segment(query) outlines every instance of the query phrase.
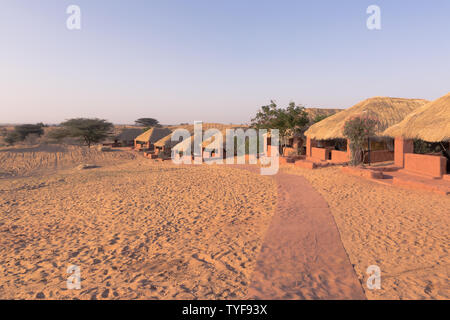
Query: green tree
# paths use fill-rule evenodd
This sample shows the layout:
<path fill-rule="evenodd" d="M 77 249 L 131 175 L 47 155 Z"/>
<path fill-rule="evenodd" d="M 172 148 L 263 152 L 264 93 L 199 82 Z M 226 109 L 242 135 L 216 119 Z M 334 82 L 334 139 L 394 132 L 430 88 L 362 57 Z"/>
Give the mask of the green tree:
<path fill-rule="evenodd" d="M 138 125 L 141 125 L 145 127 L 152 127 L 159 126 L 159 121 L 153 118 L 142 118 L 138 119 L 134 122 Z"/>
<path fill-rule="evenodd" d="M 308 123 L 309 123 L 308 116 L 303 106 L 296 106 L 294 102 L 291 102 L 288 107 L 281 112 L 283 120 L 282 122 L 287 129 L 287 134 L 294 135 L 298 135 L 303 133 Z"/>
<path fill-rule="evenodd" d="M 349 141 L 349 147 L 351 151 L 351 159 L 350 163 L 354 166 L 361 164 L 363 161 L 363 152 L 365 144 L 369 138 L 375 135 L 379 125 L 379 121 L 375 118 L 359 116 L 355 116 L 347 120 L 344 125 L 344 130 L 343 134 Z"/>
<path fill-rule="evenodd" d="M 69 133 L 63 128 L 57 128 L 50 131 L 49 132 L 47 136 L 52 140 L 56 141 L 57 142 L 62 142 L 63 139 L 69 136 Z"/>
<path fill-rule="evenodd" d="M 279 130 L 281 148 L 281 154 L 283 154 L 286 143 L 286 137 L 294 135 L 299 135 L 303 133 L 309 121 L 304 106 L 296 106 L 294 102 L 291 102 L 287 108 L 283 109 L 278 107 L 274 101 L 272 100 L 270 104 L 264 107 L 263 105 L 251 122 L 251 126 L 257 129 L 266 129 L 268 130 L 275 129 Z"/>
<path fill-rule="evenodd" d="M 57 139 L 61 139 L 67 137 L 77 138 L 84 142 L 89 148 L 93 143 L 97 143 L 102 141 L 110 135 L 113 128 L 113 124 L 106 121 L 102 119 L 74 118 L 76 119 L 70 119 L 60 124 L 60 128 L 52 131 L 51 137 Z"/>
<path fill-rule="evenodd" d="M 251 126 L 257 129 L 265 129 L 269 130 L 275 127 L 275 120 L 277 119 L 279 111 L 276 104 L 272 99 L 270 103 L 271 104 L 264 106 L 262 106 L 255 116 L 256 117 L 251 120 Z"/>

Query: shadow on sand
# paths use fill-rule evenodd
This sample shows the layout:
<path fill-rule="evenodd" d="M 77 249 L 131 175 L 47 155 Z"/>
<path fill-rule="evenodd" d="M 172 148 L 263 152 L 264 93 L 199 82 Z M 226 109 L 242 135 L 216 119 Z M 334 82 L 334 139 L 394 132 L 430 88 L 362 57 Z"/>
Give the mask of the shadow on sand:
<path fill-rule="evenodd" d="M 16 148 L 13 147 L 5 149 L 1 149 L 0 152 L 23 153 L 34 152 L 46 152 L 50 153 L 59 152 L 63 152 L 67 150 L 64 146 L 58 145 L 38 145 L 40 146 L 35 146 Z"/>

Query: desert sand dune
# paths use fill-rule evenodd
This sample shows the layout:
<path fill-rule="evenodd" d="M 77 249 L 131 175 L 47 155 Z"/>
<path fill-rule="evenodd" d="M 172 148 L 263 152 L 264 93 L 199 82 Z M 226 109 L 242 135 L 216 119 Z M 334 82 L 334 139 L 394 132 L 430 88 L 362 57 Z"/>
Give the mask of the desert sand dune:
<path fill-rule="evenodd" d="M 50 145 L 38 145 L 36 146 L 20 146 L 5 148 L 0 148 L 0 177 L 8 177 L 29 176 L 39 172 L 44 173 L 48 173 L 58 169 L 70 168 L 85 162 L 102 165 L 109 164 L 113 164 L 125 160 L 132 160 L 138 156 L 130 152 L 123 152 L 117 151 L 103 152 L 99 151 L 94 147 L 89 148 L 76 146 Z"/>

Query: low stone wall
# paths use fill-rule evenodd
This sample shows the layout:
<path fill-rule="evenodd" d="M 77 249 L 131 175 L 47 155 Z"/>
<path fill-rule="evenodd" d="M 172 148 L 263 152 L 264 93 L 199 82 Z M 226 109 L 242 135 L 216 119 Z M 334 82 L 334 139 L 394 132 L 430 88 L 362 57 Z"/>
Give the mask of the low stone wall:
<path fill-rule="evenodd" d="M 334 162 L 340 163 L 343 162 L 347 162 L 350 160 L 347 151 L 343 151 L 333 150 L 331 152 L 331 160 Z"/>
<path fill-rule="evenodd" d="M 443 186 L 433 185 L 435 184 L 424 183 L 420 181 L 408 179 L 404 179 L 396 177 L 394 177 L 393 180 L 393 185 L 395 185 L 410 189 L 421 190 L 431 191 L 432 192 L 443 195 L 449 195 L 450 193 L 450 188 L 446 188 Z"/>
<path fill-rule="evenodd" d="M 376 171 L 368 169 L 356 167 L 342 167 L 342 171 L 349 174 L 357 176 L 359 176 L 372 179 L 383 179 L 383 173 L 380 171 Z"/>
<path fill-rule="evenodd" d="M 405 164 L 404 169 L 414 173 L 437 178 L 441 178 L 446 172 L 446 166 L 447 160 L 445 157 L 434 155 L 426 155 L 420 154 L 406 153 L 404 156 Z"/>
<path fill-rule="evenodd" d="M 317 165 L 314 163 L 309 161 L 301 160 L 297 160 L 294 165 L 300 167 L 308 169 L 313 169 L 317 168 Z"/>
<path fill-rule="evenodd" d="M 317 159 L 320 160 L 328 160 L 330 157 L 330 153 L 332 150 L 324 148 L 311 147 L 311 158 Z"/>

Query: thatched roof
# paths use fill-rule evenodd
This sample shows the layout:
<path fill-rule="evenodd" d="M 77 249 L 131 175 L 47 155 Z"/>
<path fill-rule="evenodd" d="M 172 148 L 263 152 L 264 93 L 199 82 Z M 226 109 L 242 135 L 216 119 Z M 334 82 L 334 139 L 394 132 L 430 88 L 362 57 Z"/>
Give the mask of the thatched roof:
<path fill-rule="evenodd" d="M 444 96 L 425 105 L 415 110 L 411 113 L 402 121 L 397 124 L 390 127 L 384 131 L 384 135 L 392 137 L 401 136 L 412 139 L 419 139 L 430 142 L 450 141 L 450 92 Z"/>
<path fill-rule="evenodd" d="M 154 143 L 166 136 L 170 135 L 171 131 L 170 129 L 166 128 L 151 128 L 140 135 L 134 139 L 138 142 L 147 142 Z"/>
<path fill-rule="evenodd" d="M 240 125 L 235 125 L 231 124 L 229 125 L 217 123 L 204 123 L 203 122 L 202 127 L 203 132 L 209 129 L 214 128 L 219 130 L 223 130 L 231 128 L 245 128 L 248 126 Z M 171 140 L 171 136 L 173 135 L 169 134 L 171 135 L 166 136 L 154 143 L 155 147 L 172 147 L 177 144 L 179 143 L 177 142 L 172 142 Z M 192 136 L 194 133 L 194 125 L 190 125 L 186 124 L 188 125 L 179 125 L 171 126 L 169 127 L 172 132 L 173 132 L 177 129 L 186 129 Z"/>
<path fill-rule="evenodd" d="M 306 136 L 316 140 L 329 140 L 333 139 L 344 138 L 343 132 L 344 124 L 349 118 L 366 114 L 377 119 L 380 123 L 379 132 L 380 133 L 389 127 L 403 120 L 408 114 L 427 103 L 427 100 L 419 99 L 389 98 L 390 97 L 373 97 L 360 102 L 354 106 L 337 113 L 311 126 L 305 133 Z"/>
<path fill-rule="evenodd" d="M 169 134 L 161 139 L 154 143 L 154 146 L 159 148 L 166 147 L 173 147 L 179 143 L 179 141 L 172 141 L 172 134 Z M 179 126 L 175 126 L 171 127 L 171 133 L 178 129 L 186 129 L 192 135 L 194 131 L 194 126 L 192 125 L 183 125 Z"/>
<path fill-rule="evenodd" d="M 242 125 L 229 125 L 210 123 L 205 123 L 207 124 L 203 124 L 202 129 L 203 129 L 203 133 L 208 130 L 211 129 L 215 129 L 219 130 L 223 137 L 223 141 L 225 144 L 226 134 L 226 130 L 229 129 L 244 129 L 248 128 L 248 126 Z M 191 135 L 190 139 L 186 139 L 181 142 L 177 143 L 176 145 L 171 147 L 178 149 L 183 149 L 188 146 L 186 145 L 191 142 L 191 147 L 192 149 L 194 140 L 193 129 L 193 125 L 192 127 Z M 207 139 L 202 141 L 202 147 L 206 147 L 207 146 L 214 141 L 214 137 L 211 137 Z M 186 129 L 189 131 L 188 127 Z"/>
<path fill-rule="evenodd" d="M 157 147 L 161 148 L 167 146 L 172 146 L 178 142 L 175 142 L 171 141 L 172 134 L 169 134 L 169 135 L 161 139 L 154 143 L 154 146 Z"/>
<path fill-rule="evenodd" d="M 248 128 L 245 126 L 238 127 L 236 126 L 229 128 L 225 128 L 219 131 L 222 136 L 222 141 L 224 145 L 226 142 L 226 132 L 228 129 L 232 129 L 236 130 L 239 129 L 243 129 L 244 131 Z M 202 145 L 203 148 L 207 147 L 211 145 L 211 147 L 214 147 L 215 137 L 216 136 L 213 136 L 203 140 Z"/>
<path fill-rule="evenodd" d="M 140 135 L 141 135 L 143 130 L 141 129 L 135 128 L 137 129 L 124 129 L 120 134 L 116 136 L 116 139 L 120 141 L 131 141 L 135 139 Z"/>
<path fill-rule="evenodd" d="M 308 118 L 310 122 L 312 122 L 319 116 L 327 116 L 327 117 L 337 113 L 343 111 L 343 109 L 321 108 L 305 108 L 305 112 L 308 114 Z"/>

